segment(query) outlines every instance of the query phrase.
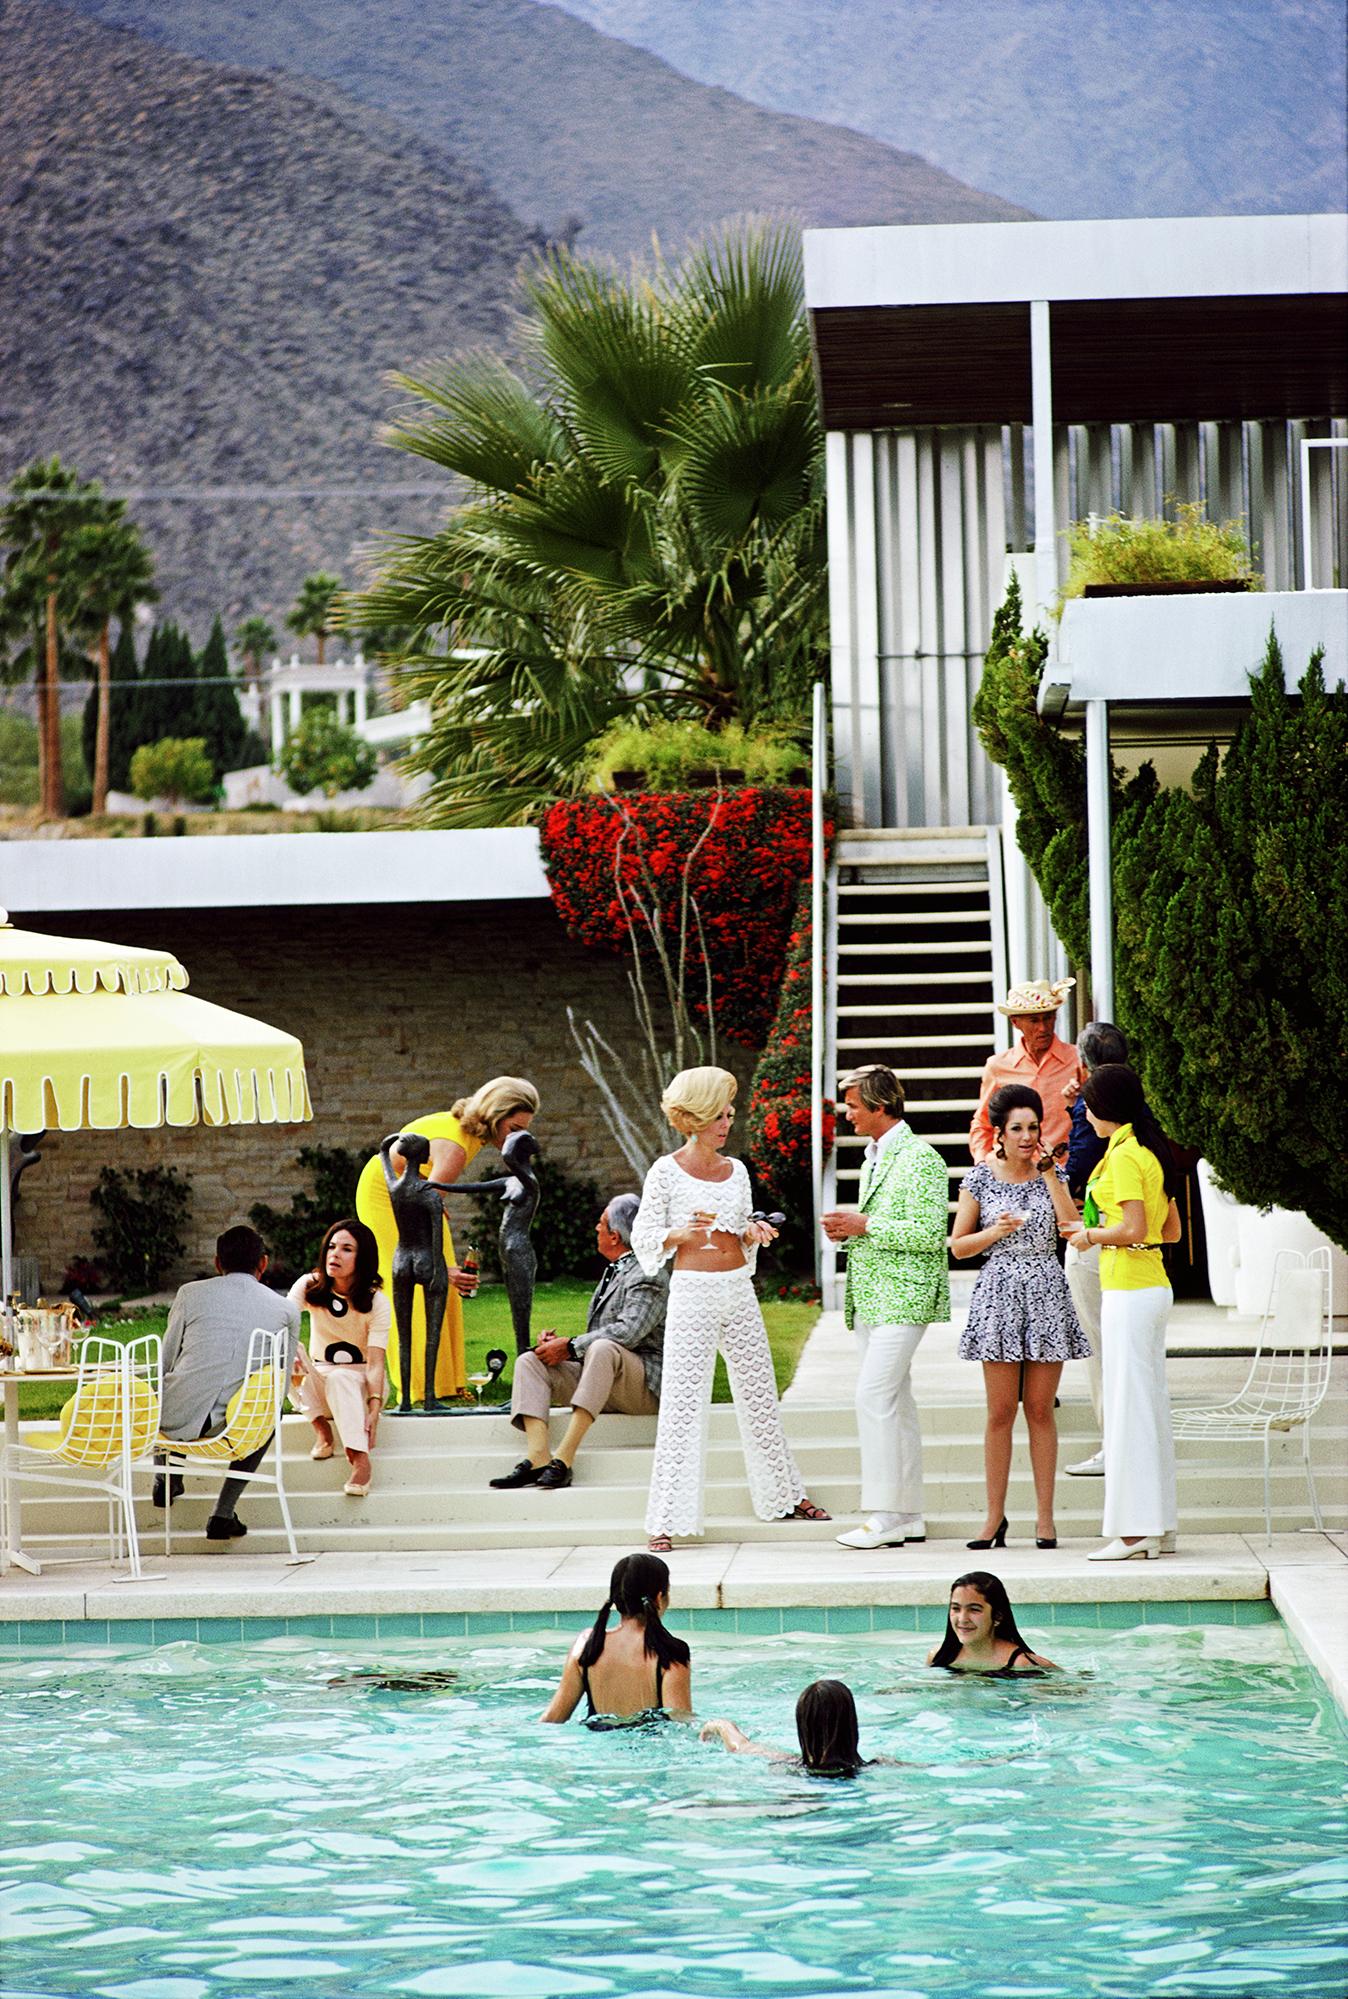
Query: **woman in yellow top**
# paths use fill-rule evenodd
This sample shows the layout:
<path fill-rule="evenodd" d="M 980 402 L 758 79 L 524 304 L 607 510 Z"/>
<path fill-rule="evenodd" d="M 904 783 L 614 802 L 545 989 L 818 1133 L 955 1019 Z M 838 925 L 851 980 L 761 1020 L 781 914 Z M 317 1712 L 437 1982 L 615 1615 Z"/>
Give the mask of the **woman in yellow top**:
<path fill-rule="evenodd" d="M 1104 1417 L 1105 1493 L 1102 1532 L 1111 1539 L 1088 1559 L 1119 1560 L 1159 1555 L 1162 1537 L 1177 1527 L 1177 1502 L 1174 1442 L 1165 1369 L 1165 1336 L 1172 1295 L 1160 1245 L 1179 1241 L 1178 1172 L 1168 1144 L 1146 1105 L 1140 1079 L 1128 1064 L 1101 1064 L 1081 1086 L 1088 1122 L 1108 1146 L 1088 1185 L 1087 1214 L 1098 1213 L 1098 1220 L 1078 1225 L 1069 1239 L 1078 1251 L 1100 1246 L 1101 1329 Z"/>
<path fill-rule="evenodd" d="M 538 1091 L 527 1079 L 505 1076 L 491 1079 L 469 1097 L 459 1099 L 448 1112 L 427 1115 L 401 1124 L 402 1132 L 424 1134 L 430 1141 L 430 1161 L 421 1169 L 423 1176 L 442 1183 L 457 1181 L 485 1142 L 499 1148 L 510 1132 L 527 1127 L 539 1108 Z M 447 1216 L 444 1229 L 444 1248 L 451 1281 L 432 1392 L 440 1397 L 467 1392 L 461 1297 L 471 1296 L 477 1285 L 476 1274 L 458 1269 Z M 397 1232 L 381 1159 L 377 1152 L 366 1162 L 357 1184 L 356 1215 L 373 1230 L 379 1245 L 379 1268 L 385 1290 L 391 1294 L 392 1256 L 397 1243 Z M 425 1333 L 423 1294 L 418 1290 L 413 1310 L 411 1400 L 424 1402 L 427 1385 L 424 1379 Z M 388 1345 L 388 1372 L 395 1391 L 402 1391 L 396 1321 Z M 401 1156 L 395 1146 L 390 1157 L 399 1165 Z"/>

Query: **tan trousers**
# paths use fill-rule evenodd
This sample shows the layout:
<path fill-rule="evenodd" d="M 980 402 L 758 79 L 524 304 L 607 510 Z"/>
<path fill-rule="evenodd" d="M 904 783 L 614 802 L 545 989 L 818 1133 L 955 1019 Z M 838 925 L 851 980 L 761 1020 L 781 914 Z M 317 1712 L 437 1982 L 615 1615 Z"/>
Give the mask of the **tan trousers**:
<path fill-rule="evenodd" d="M 370 1381 L 363 1365 L 316 1362 L 312 1373 L 307 1372 L 292 1392 L 292 1400 L 311 1418 L 321 1416 L 330 1418 L 343 1448 L 364 1452 L 370 1448 L 367 1424 L 367 1399 Z"/>
<path fill-rule="evenodd" d="M 1104 1403 L 1102 1389 L 1100 1247 L 1094 1243 L 1081 1253 L 1069 1244 L 1065 1254 L 1065 1274 L 1079 1322 L 1090 1343 L 1092 1353 L 1086 1363 L 1089 1391 L 1098 1432 L 1103 1437 L 1104 1419 Z"/>
<path fill-rule="evenodd" d="M 650 1393 L 640 1357 L 617 1342 L 601 1338 L 585 1349 L 583 1361 L 564 1360 L 549 1367 L 531 1349 L 517 1357 L 513 1378 L 511 1412 L 514 1425 L 522 1429 L 525 1416 L 545 1421 L 552 1407 L 569 1406 L 583 1410 L 595 1417 L 603 1413 L 646 1415 L 658 1413 L 659 1403 Z"/>

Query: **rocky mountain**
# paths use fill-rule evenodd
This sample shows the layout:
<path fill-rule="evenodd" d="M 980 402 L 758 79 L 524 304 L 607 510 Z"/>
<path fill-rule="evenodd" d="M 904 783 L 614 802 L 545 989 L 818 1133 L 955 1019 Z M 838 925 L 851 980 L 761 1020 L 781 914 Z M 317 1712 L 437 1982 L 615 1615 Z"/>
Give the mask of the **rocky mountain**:
<path fill-rule="evenodd" d="M 582 225 L 581 247 L 623 254 L 647 250 L 653 231 L 671 247 L 729 215 L 769 211 L 820 224 L 1013 218 L 1018 209 L 996 195 L 982 194 L 910 153 L 820 121 L 817 111 L 786 117 L 690 79 L 644 50 L 597 32 L 556 7 L 511 0 L 268 0 L 75 0 L 84 12 L 193 55 L 335 86 L 409 130 L 470 160 L 521 218 L 554 234 L 573 219 Z"/>
<path fill-rule="evenodd" d="M 323 102 L 277 78 L 198 62 L 41 0 L 5 0 L 0 12 L 0 477 L 50 451 L 109 483 L 160 488 L 438 483 L 434 470 L 379 446 L 375 431 L 397 405 L 385 373 L 478 343 L 507 343 L 515 272 L 533 248 L 523 226 L 470 166 L 333 93 Z M 200 642 L 217 608 L 228 622 L 259 609 L 278 622 L 306 571 L 322 565 L 354 578 L 353 550 L 381 530 L 429 525 L 435 502 L 346 499 L 136 501 L 133 510 L 156 551 L 166 610 L 188 620 Z"/>
<path fill-rule="evenodd" d="M 729 88 L 760 104 L 836 122 L 921 154 L 961 178 L 1054 217 L 1309 212 L 1348 207 L 1347 52 L 1348 10 L 1337 0 L 993 0 L 599 0 L 557 0 L 574 16 L 658 54 L 689 76 Z"/>

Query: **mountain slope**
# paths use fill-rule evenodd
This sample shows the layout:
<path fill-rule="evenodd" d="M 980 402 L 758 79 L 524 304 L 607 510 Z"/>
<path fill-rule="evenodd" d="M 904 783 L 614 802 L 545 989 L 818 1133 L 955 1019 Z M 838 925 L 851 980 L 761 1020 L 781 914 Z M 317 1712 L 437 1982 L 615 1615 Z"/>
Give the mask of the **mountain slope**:
<path fill-rule="evenodd" d="M 277 79 L 203 65 L 40 0 L 6 0 L 0 29 L 0 478 L 39 453 L 59 452 L 86 474 L 138 485 L 437 481 L 434 472 L 377 445 L 374 431 L 395 405 L 384 371 L 478 343 L 507 344 L 514 274 L 532 246 L 523 227 L 470 168 L 335 97 L 323 104 Z M 200 638 L 211 614 L 283 613 L 305 571 L 321 564 L 353 576 L 352 547 L 385 526 L 425 527 L 434 502 L 340 499 L 270 503 L 134 503 L 158 559 L 167 610 L 190 619 Z"/>
<path fill-rule="evenodd" d="M 84 11 L 198 56 L 333 84 L 420 135 L 471 160 L 517 213 L 554 234 L 572 217 L 583 224 L 582 247 L 620 253 L 646 250 L 653 230 L 672 247 L 729 215 L 760 210 L 794 214 L 811 223 L 1013 219 L 1020 211 L 997 196 L 981 194 L 914 156 L 809 117 L 782 116 L 691 80 L 644 51 L 597 33 L 561 10 L 520 0 L 286 0 L 258 7 L 250 0 L 77 0 Z"/>
<path fill-rule="evenodd" d="M 960 177 L 1055 217 L 1318 211 L 1348 206 L 1348 134 L 1345 129 L 1348 16 L 1341 0 L 1187 0 L 1183 6 L 1150 0 L 846 0 L 556 0 L 571 14 L 661 55 L 691 76 L 737 90 L 759 104 L 829 119 L 922 154 Z"/>

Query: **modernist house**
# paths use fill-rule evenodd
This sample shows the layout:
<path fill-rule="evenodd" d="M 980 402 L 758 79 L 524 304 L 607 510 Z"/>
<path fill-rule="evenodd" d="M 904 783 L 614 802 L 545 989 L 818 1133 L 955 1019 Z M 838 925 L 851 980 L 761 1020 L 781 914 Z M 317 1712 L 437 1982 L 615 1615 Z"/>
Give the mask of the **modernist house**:
<path fill-rule="evenodd" d="M 1271 597 L 1191 599 L 1182 629 L 1157 602 L 1073 604 L 1045 688 L 1067 726 L 1085 727 L 1091 752 L 1095 1012 L 1110 999 L 1106 758 L 1187 740 L 1197 749 L 1238 710 L 1273 616 L 1286 636 L 1290 675 L 1301 673 L 1311 643 L 1325 644 L 1329 675 L 1348 668 L 1348 217 L 1319 216 L 951 225 L 812 231 L 805 236 L 806 293 L 827 442 L 834 774 L 844 825 L 823 933 L 829 964 L 825 1073 L 863 1059 L 891 1060 L 909 1083 L 914 1126 L 946 1151 L 953 1179 L 967 1163 L 965 1135 L 983 1057 L 1007 1032 L 992 1004 L 1005 982 L 1069 969 L 1018 853 L 1003 785 L 976 740 L 968 715 L 1009 562 L 1017 566 L 1028 613 L 1043 618 L 1065 573 L 1064 527 L 1096 513 L 1151 514 L 1199 500 L 1213 519 L 1242 517 Z M 844 1134 L 823 1198 L 854 1192 L 858 1151 Z"/>

